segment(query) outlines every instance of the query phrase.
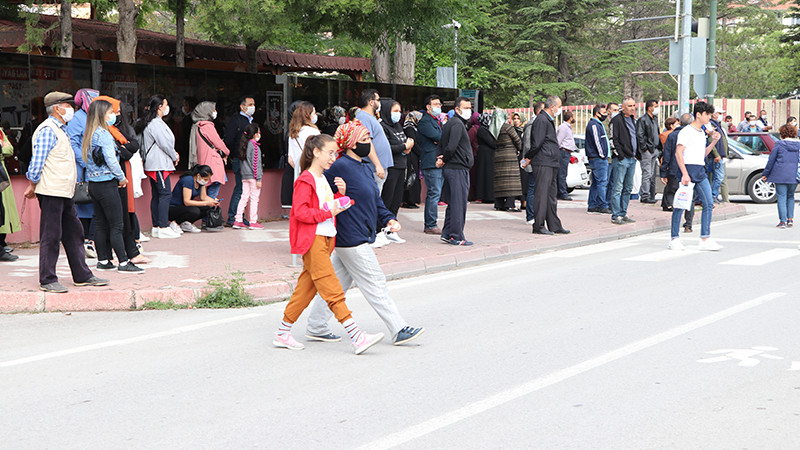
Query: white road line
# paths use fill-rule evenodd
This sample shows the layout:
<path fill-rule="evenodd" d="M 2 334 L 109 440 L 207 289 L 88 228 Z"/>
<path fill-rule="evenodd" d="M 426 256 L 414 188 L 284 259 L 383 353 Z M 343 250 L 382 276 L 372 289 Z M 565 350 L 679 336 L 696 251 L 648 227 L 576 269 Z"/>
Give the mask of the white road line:
<path fill-rule="evenodd" d="M 759 306 L 785 295 L 785 293 L 770 293 L 732 307 L 633 343 L 578 364 L 532 380 L 513 388 L 498 393 L 408 428 L 399 431 L 359 447 L 360 450 L 388 449 L 440 430 L 446 427 L 542 389 L 649 348 L 737 314 Z"/>
<path fill-rule="evenodd" d="M 637 245 L 637 243 L 628 241 L 616 241 L 614 242 L 609 242 L 586 246 L 560 251 L 553 253 L 553 256 L 561 258 L 568 258 L 581 257 L 603 252 L 612 251 L 630 247 Z"/>
<path fill-rule="evenodd" d="M 737 258 L 722 262 L 720 264 L 730 265 L 751 266 L 762 266 L 774 262 L 800 255 L 800 251 L 796 249 L 778 248 Z"/>
<path fill-rule="evenodd" d="M 2 362 L 0 362 L 0 367 L 9 367 L 75 354 L 106 348 L 131 344 L 197 330 L 210 327 L 254 318 L 261 317 L 265 314 L 259 313 L 250 313 L 238 316 L 174 328 L 160 332 L 143 335 L 125 339 L 115 340 L 81 346 L 43 354 Z"/>
<path fill-rule="evenodd" d="M 668 250 L 663 250 L 632 257 L 622 259 L 628 261 L 651 262 L 660 262 L 699 253 L 699 250 L 691 249 L 688 248 L 682 251 Z"/>
<path fill-rule="evenodd" d="M 800 241 L 794 240 L 769 240 L 753 239 L 731 238 L 722 238 L 714 237 L 714 240 L 718 242 L 741 243 L 764 244 L 791 245 L 796 245 L 800 244 Z M 664 241 L 664 236 L 647 236 L 642 238 L 645 240 L 653 240 Z M 681 239 L 684 243 L 689 242 L 695 242 L 699 243 L 700 238 L 687 238 L 682 236 Z"/>

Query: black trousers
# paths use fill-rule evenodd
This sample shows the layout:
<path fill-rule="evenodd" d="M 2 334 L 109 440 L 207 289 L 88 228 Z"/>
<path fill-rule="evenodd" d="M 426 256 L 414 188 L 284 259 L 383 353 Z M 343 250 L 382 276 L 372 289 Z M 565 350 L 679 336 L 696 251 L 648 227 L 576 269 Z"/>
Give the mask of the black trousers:
<path fill-rule="evenodd" d="M 170 185 L 169 178 L 165 178 L 163 172 L 160 171 L 156 173 L 156 180 L 149 177 L 151 186 L 151 214 L 153 227 L 164 228 L 169 227 L 169 222 L 168 218 L 171 196 L 172 195 Z"/>
<path fill-rule="evenodd" d="M 210 209 L 210 207 L 206 206 L 199 207 L 195 206 L 187 206 L 183 205 L 177 206 L 171 205 L 169 208 L 169 220 L 181 224 L 185 222 L 193 223 L 207 216 Z"/>
<path fill-rule="evenodd" d="M 531 175 L 535 178 L 536 186 L 534 193 L 534 220 L 533 231 L 542 231 L 546 225 L 548 230 L 553 232 L 564 229 L 557 215 L 557 199 L 558 189 L 557 185 L 558 171 L 558 167 L 532 166 L 533 171 Z"/>
<path fill-rule="evenodd" d="M 442 237 L 446 239 L 465 240 L 463 230 L 464 230 L 469 191 L 469 169 L 449 169 L 445 166 L 443 170 L 444 180 L 444 185 L 447 193 L 448 205 L 446 209 L 444 225 L 442 231 Z"/>
<path fill-rule="evenodd" d="M 570 196 L 569 194 L 566 181 L 570 158 L 571 158 L 571 154 L 568 152 L 560 149 L 560 158 L 558 171 L 557 175 L 558 181 L 558 198 L 562 198 Z"/>
<path fill-rule="evenodd" d="M 116 253 L 119 262 L 123 263 L 129 260 L 125 247 L 122 203 L 120 199 L 117 179 L 100 182 L 89 182 L 89 192 L 93 202 L 95 213 L 93 218 L 96 222 L 95 239 L 98 261 L 107 261 L 112 259 L 111 249 Z"/>
<path fill-rule="evenodd" d="M 406 169 L 404 168 L 399 169 L 394 167 L 390 167 L 387 174 L 387 178 L 382 190 L 381 197 L 383 202 L 386 207 L 393 215 L 397 216 L 400 205 L 402 201 L 405 182 Z"/>
<path fill-rule="evenodd" d="M 39 281 L 41 285 L 57 282 L 56 266 L 58 259 L 61 245 L 63 244 L 74 282 L 85 282 L 93 276 L 86 263 L 85 257 L 83 228 L 79 219 L 72 199 L 37 194 L 38 201 L 41 209 L 40 224 L 39 269 Z"/>
<path fill-rule="evenodd" d="M 138 240 L 140 231 L 137 219 L 135 213 L 128 213 L 128 192 L 127 190 L 131 186 L 124 188 L 118 188 L 118 192 L 122 208 L 123 238 L 126 253 L 129 258 L 134 258 L 140 254 L 139 250 L 136 246 L 136 241 Z"/>

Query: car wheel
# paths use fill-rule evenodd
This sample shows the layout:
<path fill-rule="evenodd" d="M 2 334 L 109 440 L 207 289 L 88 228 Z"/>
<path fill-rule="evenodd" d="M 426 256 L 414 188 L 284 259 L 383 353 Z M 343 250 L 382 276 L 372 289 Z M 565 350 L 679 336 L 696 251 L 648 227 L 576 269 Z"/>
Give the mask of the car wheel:
<path fill-rule="evenodd" d="M 775 202 L 776 200 L 776 191 L 774 183 L 762 181 L 760 172 L 752 175 L 747 184 L 747 193 L 755 203 L 763 204 Z"/>

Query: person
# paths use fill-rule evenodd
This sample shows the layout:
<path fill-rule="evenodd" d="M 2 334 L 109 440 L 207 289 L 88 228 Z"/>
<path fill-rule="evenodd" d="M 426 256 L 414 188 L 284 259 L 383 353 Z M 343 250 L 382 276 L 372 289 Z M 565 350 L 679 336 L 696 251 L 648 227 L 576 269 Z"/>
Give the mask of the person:
<path fill-rule="evenodd" d="M 345 182 L 347 196 L 355 203 L 345 213 L 337 217 L 335 251 L 331 259 L 331 263 L 345 293 L 355 284 L 375 311 L 386 324 L 395 345 L 401 345 L 414 339 L 424 332 L 424 328 L 410 327 L 400 314 L 396 304 L 390 295 L 385 277 L 374 251 L 369 245 L 376 237 L 371 223 L 379 222 L 396 233 L 401 227 L 395 216 L 384 204 L 379 194 L 370 169 L 363 162 L 360 156 L 370 151 L 368 130 L 356 121 L 340 126 L 335 135 L 336 142 L 342 155 L 324 174 L 331 188 L 338 191 L 335 181 L 338 177 Z M 318 295 L 311 306 L 308 321 L 306 338 L 330 343 L 341 339 L 329 329 L 328 323 L 333 313 Z"/>
<path fill-rule="evenodd" d="M 7 245 L 6 239 L 6 235 L 20 230 L 21 226 L 13 190 L 13 187 L 9 184 L 7 188 L 3 189 L 0 195 L 2 218 L 0 218 L 0 261 L 14 261 L 20 258 L 16 255 L 11 255 L 13 249 Z M 7 168 L 4 160 L 7 158 L 12 158 L 14 154 L 14 147 L 5 132 L 0 129 L 0 146 L 2 149 L 2 154 L 0 157 L 0 165 L 7 176 L 8 174 Z"/>
<path fill-rule="evenodd" d="M 420 146 L 418 142 L 418 126 L 422 116 L 422 112 L 418 111 L 411 111 L 406 116 L 404 124 L 404 133 L 410 138 L 414 139 L 414 145 L 411 152 L 407 156 L 407 174 L 404 186 L 403 203 L 401 207 L 411 209 L 418 209 L 421 195 L 420 170 Z"/>
<path fill-rule="evenodd" d="M 520 167 L 518 166 L 524 158 L 524 143 L 523 139 L 524 133 L 525 117 L 515 112 L 512 116 L 512 125 L 517 134 L 520 139 L 521 145 L 517 160 L 519 175 L 520 173 L 521 191 L 521 195 L 517 198 L 521 201 L 520 209 L 526 212 L 527 208 L 526 193 L 529 182 L 529 173 Z"/>
<path fill-rule="evenodd" d="M 344 328 L 351 340 L 356 354 L 360 354 L 377 343 L 384 337 L 383 333 L 369 334 L 359 328 L 345 302 L 345 294 L 330 259 L 334 248 L 334 239 L 337 234 L 335 217 L 344 210 L 340 207 L 324 174 L 336 160 L 338 147 L 335 140 L 330 135 L 318 135 L 308 138 L 298 163 L 303 171 L 295 182 L 293 204 L 290 214 L 290 237 L 291 253 L 303 255 L 303 268 L 294 291 L 285 308 L 283 320 L 275 334 L 273 346 L 301 351 L 305 346 L 294 339 L 291 333 L 292 326 L 318 293 Z M 345 195 L 347 186 L 341 178 L 334 178 L 334 184 L 337 188 L 339 197 Z M 375 221 L 371 220 L 364 227 L 373 230 Z M 358 151 L 360 156 L 371 152 L 371 148 L 366 151 Z"/>
<path fill-rule="evenodd" d="M 747 127 L 743 130 L 741 131 L 749 133 L 755 133 L 764 131 L 762 127 L 759 125 L 759 121 L 755 115 L 751 115 Z"/>
<path fill-rule="evenodd" d="M 779 127 L 780 139 L 775 145 L 769 155 L 769 159 L 762 175 L 762 181 L 774 183 L 777 196 L 777 206 L 779 218 L 778 228 L 793 227 L 794 200 L 797 184 L 797 176 L 800 151 L 800 142 L 797 128 L 789 124 Z"/>
<path fill-rule="evenodd" d="M 198 100 L 194 97 L 190 96 L 183 97 L 180 113 L 172 115 L 171 128 L 176 136 L 176 142 L 175 147 L 181 163 L 176 169 L 186 169 L 191 162 L 189 146 L 194 122 L 192 118 L 192 113 L 198 104 Z"/>
<path fill-rule="evenodd" d="M 648 100 L 645 104 L 646 112 L 636 121 L 636 133 L 637 145 L 642 171 L 640 202 L 647 204 L 656 204 L 656 183 L 657 175 L 656 171 L 659 166 L 661 145 L 660 146 L 658 117 L 660 110 L 657 100 Z"/>
<path fill-rule="evenodd" d="M 712 128 L 720 133 L 720 138 L 711 154 L 715 156 L 710 163 L 711 191 L 714 203 L 720 203 L 722 199 L 721 195 L 721 191 L 728 189 L 723 189 L 726 176 L 725 171 L 725 167 L 728 151 L 728 140 L 726 127 L 722 124 L 719 121 L 725 111 L 714 111 L 709 123 Z"/>
<path fill-rule="evenodd" d="M 87 167 L 86 176 L 89 183 L 89 192 L 95 209 L 96 231 L 96 242 L 98 259 L 97 270 L 112 270 L 116 269 L 120 272 L 136 274 L 145 271 L 131 262 L 126 252 L 123 236 L 123 209 L 118 189 L 127 187 L 128 181 L 119 163 L 114 139 L 107 127 L 117 121 L 111 105 L 108 101 L 95 99 L 91 104 L 87 116 L 87 121 L 82 146 L 82 157 Z M 111 262 L 112 248 L 119 263 L 118 267 Z"/>
<path fill-rule="evenodd" d="M 513 126 L 508 122 L 506 110 L 496 108 L 492 114 L 489 131 L 496 141 L 496 146 L 494 154 L 494 171 L 493 176 L 494 206 L 497 211 L 520 212 L 515 203 L 517 197 L 522 196 L 519 181 L 519 154 L 522 147 L 520 138 Z"/>
<path fill-rule="evenodd" d="M 694 120 L 690 125 L 683 128 L 678 134 L 675 155 L 675 161 L 680 171 L 680 183 L 685 186 L 695 182 L 695 194 L 700 198 L 703 207 L 701 219 L 701 240 L 699 246 L 699 250 L 714 251 L 724 248 L 710 238 L 710 227 L 712 216 L 713 203 L 710 186 L 705 169 L 705 157 L 712 151 L 720 137 L 718 130 L 711 133 L 711 143 L 707 142 L 707 135 L 704 128 L 709 122 L 714 111 L 714 107 L 706 102 L 697 102 L 694 107 Z M 672 213 L 671 232 L 671 238 L 668 248 L 672 250 L 684 250 L 685 248 L 679 237 L 679 228 L 682 210 L 675 207 Z"/>
<path fill-rule="evenodd" d="M 479 145 L 477 134 L 480 128 L 480 114 L 476 111 L 474 111 L 467 124 L 467 130 L 473 154 L 473 159 L 477 161 L 477 153 Z M 471 201 L 481 200 L 475 197 L 476 174 L 477 172 L 475 163 L 470 170 L 470 189 L 468 199 Z"/>
<path fill-rule="evenodd" d="M 614 156 L 613 125 L 611 122 L 620 112 L 620 105 L 611 101 L 606 106 L 608 116 L 607 135 L 609 138 L 609 161 L 608 180 L 609 184 L 606 193 L 606 202 L 611 206 L 611 199 L 613 192 L 614 166 L 613 164 Z"/>
<path fill-rule="evenodd" d="M 557 140 L 561 151 L 559 153 L 559 165 L 557 177 L 558 200 L 568 201 L 572 201 L 572 197 L 569 194 L 566 179 L 572 152 L 578 150 L 574 140 L 573 125 L 575 120 L 574 115 L 571 111 L 566 111 L 562 113 L 562 122 L 557 129 Z"/>
<path fill-rule="evenodd" d="M 607 119 L 606 106 L 597 104 L 592 111 L 592 117 L 587 125 L 585 133 L 585 150 L 592 173 L 592 178 L 587 205 L 587 212 L 591 214 L 611 214 L 611 210 L 606 199 L 606 192 L 608 188 L 608 170 L 609 140 L 603 122 Z"/>
<path fill-rule="evenodd" d="M 560 149 L 557 138 L 554 118 L 561 113 L 561 99 L 557 96 L 549 96 L 546 101 L 544 107 L 532 127 L 530 151 L 525 155 L 524 166 L 531 165 L 533 170 L 531 175 L 536 181 L 536 187 L 533 200 L 534 220 L 531 231 L 535 234 L 551 235 L 556 234 L 567 234 L 571 232 L 563 227 L 557 213 L 557 196 L 558 190 L 557 183 L 558 170 L 560 162 Z"/>
<path fill-rule="evenodd" d="M 86 170 L 86 165 L 82 157 L 82 144 L 87 118 L 87 113 L 93 99 L 100 95 L 97 90 L 84 88 L 77 91 L 74 98 L 75 104 L 78 108 L 75 112 L 73 118 L 67 123 L 66 132 L 70 139 L 70 143 L 74 152 L 77 169 L 77 182 L 86 182 L 85 174 Z M 93 220 L 94 214 L 93 202 L 88 203 L 76 203 L 75 205 L 78 216 L 81 221 L 84 231 L 85 240 L 84 245 L 86 257 L 93 259 L 97 257 L 95 242 L 95 224 Z"/>
<path fill-rule="evenodd" d="M 262 225 L 258 223 L 258 206 L 262 186 L 263 170 L 259 141 L 262 136 L 258 124 L 252 122 L 245 130 L 239 148 L 239 158 L 242 162 L 241 169 L 243 188 L 243 193 L 238 206 L 233 229 L 242 229 L 246 227 L 243 221 L 245 207 L 249 206 L 250 219 L 248 228 L 252 230 L 263 229 Z"/>
<path fill-rule="evenodd" d="M 798 122 L 797 118 L 793 116 L 789 116 L 787 119 L 786 124 L 789 124 L 795 127 L 796 128 L 798 128 Z"/>
<path fill-rule="evenodd" d="M 478 147 L 475 157 L 475 166 L 476 170 L 475 185 L 475 197 L 482 203 L 495 203 L 494 183 L 496 140 L 495 136 L 491 133 L 490 128 L 492 120 L 492 113 L 484 112 L 479 117 L 479 127 L 476 134 L 476 139 L 478 143 Z"/>
<path fill-rule="evenodd" d="M 213 175 L 213 171 L 209 166 L 197 164 L 189 171 L 183 173 L 175 185 L 170 197 L 169 216 L 170 220 L 180 224 L 183 229 L 190 233 L 198 233 L 202 230 L 193 224 L 197 221 L 207 217 L 211 207 L 219 207 L 219 201 L 209 196 L 206 189 Z"/>
<path fill-rule="evenodd" d="M 659 135 L 659 140 L 663 149 L 664 144 L 665 144 L 668 137 L 672 132 L 676 128 L 681 124 L 678 119 L 674 117 L 668 117 L 665 121 L 665 126 Z"/>
<path fill-rule="evenodd" d="M 309 137 L 320 134 L 320 132 L 316 125 L 318 118 L 315 107 L 310 102 L 302 101 L 295 108 L 289 127 L 289 139 L 288 164 L 294 168 L 294 179 L 295 181 L 301 172 L 299 164 L 299 160 L 302 154 L 305 142 Z"/>
<path fill-rule="evenodd" d="M 630 201 L 636 162 L 637 146 L 636 130 L 634 114 L 635 110 L 635 100 L 627 95 L 622 102 L 621 111 L 610 123 L 613 128 L 614 156 L 612 164 L 613 171 L 611 207 L 612 211 L 612 223 L 619 225 L 636 222 L 627 215 L 627 208 Z"/>
<path fill-rule="evenodd" d="M 374 89 L 369 88 L 363 90 L 359 96 L 359 100 L 358 109 L 355 116 L 368 130 L 372 139 L 373 151 L 366 160 L 373 170 L 378 188 L 382 193 L 387 175 L 386 170 L 393 165 L 391 148 L 387 137 L 383 129 L 378 121 L 378 115 L 381 110 L 380 94 Z M 384 239 L 379 236 L 377 241 L 385 245 L 389 243 Z"/>
<path fill-rule="evenodd" d="M 425 110 L 418 124 L 418 140 L 420 148 L 420 168 L 425 181 L 426 191 L 424 214 L 424 233 L 441 235 L 442 230 L 437 226 L 438 216 L 438 203 L 440 199 L 443 180 L 443 171 L 437 164 L 437 157 L 440 153 L 439 149 L 442 133 L 442 125 L 437 118 L 441 113 L 442 102 L 438 95 L 429 95 L 425 101 Z"/>
<path fill-rule="evenodd" d="M 534 203 L 535 187 L 536 181 L 532 174 L 532 167 L 527 163 L 520 162 L 520 168 L 528 174 L 528 183 L 523 186 L 523 190 L 526 194 L 525 198 L 526 202 L 526 223 L 533 226 L 535 218 Z M 533 114 L 531 118 L 525 125 L 523 129 L 522 146 L 523 159 L 527 159 L 527 155 L 531 150 L 531 145 L 532 139 L 531 135 L 533 124 L 543 109 L 545 104 L 542 101 L 534 103 Z"/>
<path fill-rule="evenodd" d="M 76 286 L 106 286 L 110 281 L 94 276 L 86 263 L 85 255 L 83 229 L 75 209 L 73 199 L 77 176 L 75 157 L 69 138 L 64 129 L 73 116 L 73 96 L 56 90 L 45 95 L 44 104 L 48 117 L 36 129 L 32 137 L 32 155 L 26 176 L 30 182 L 23 195 L 29 199 L 37 197 L 41 211 L 40 220 L 39 275 L 40 290 L 49 293 L 65 293 L 69 290 L 59 282 L 56 270 L 61 245 L 63 245 L 71 271 L 73 281 Z"/>
<path fill-rule="evenodd" d="M 412 150 L 415 143 L 413 139 L 406 136 L 401 123 L 402 117 L 401 103 L 393 100 L 385 99 L 381 101 L 381 110 L 387 112 L 380 122 L 391 148 L 393 159 L 392 166 L 388 168 L 387 179 L 381 194 L 383 202 L 393 216 L 397 216 L 402 199 L 406 176 L 407 156 Z M 395 232 L 380 231 L 384 238 L 396 243 L 407 242 Z"/>
<path fill-rule="evenodd" d="M 133 109 L 130 104 L 124 102 L 120 102 L 118 121 L 112 129 L 112 134 L 114 134 L 113 128 L 118 129 L 123 137 L 131 144 L 135 143 L 138 151 L 133 152 L 126 166 L 130 166 L 130 175 L 127 190 L 129 192 L 128 203 L 129 219 L 136 245 L 140 253 L 142 252 L 141 242 L 147 242 L 151 239 L 141 232 L 141 228 L 135 208 L 135 199 L 143 196 L 144 194 L 141 184 L 147 177 L 144 172 L 143 161 L 141 157 L 141 147 L 136 135 L 133 125 Z M 127 145 L 123 143 L 123 148 Z"/>
<path fill-rule="evenodd" d="M 217 199 L 221 186 L 226 183 L 225 167 L 228 159 L 231 155 L 231 151 L 220 137 L 213 122 L 217 118 L 216 103 L 208 101 L 203 101 L 196 106 L 192 113 L 193 123 L 189 143 L 189 157 L 188 168 L 198 164 L 210 166 L 213 173 L 210 183 L 206 187 L 206 193 L 210 198 Z M 192 231 L 182 229 L 177 223 L 173 222 L 169 225 L 177 232 Z M 221 231 L 223 227 L 207 227 L 208 231 Z M 240 178 L 242 169 L 240 160 Z M 233 155 L 237 159 L 240 155 Z"/>
<path fill-rule="evenodd" d="M 744 119 L 738 124 L 737 129 L 738 132 L 747 132 L 750 127 L 750 123 L 752 114 L 750 111 L 746 111 L 744 115 Z"/>
<path fill-rule="evenodd" d="M 253 120 L 256 109 L 254 97 L 250 95 L 245 95 L 240 98 L 239 107 L 240 111 L 229 119 L 226 125 L 223 139 L 225 144 L 228 149 L 237 148 L 242 138 L 244 130 Z M 242 195 L 243 188 L 241 176 L 241 161 L 233 155 L 231 158 L 231 168 L 234 174 L 235 185 L 231 195 L 225 226 L 230 227 L 233 225 L 237 208 Z M 249 226 L 249 222 L 245 219 L 244 223 Z"/>
<path fill-rule="evenodd" d="M 733 125 L 733 119 L 731 115 L 726 115 L 725 117 L 725 121 L 724 125 L 729 133 L 733 133 L 737 132 L 737 129 L 735 125 Z"/>
<path fill-rule="evenodd" d="M 762 131 L 766 132 L 771 131 L 773 127 L 768 120 L 767 115 L 767 111 L 762 109 L 758 118 L 757 125 Z"/>
<path fill-rule="evenodd" d="M 679 132 L 685 127 L 690 125 L 694 119 L 693 114 L 687 113 L 680 116 L 680 121 L 671 125 L 671 128 L 664 142 L 662 156 L 662 163 L 660 169 L 661 182 L 665 185 L 661 205 L 663 211 L 673 211 L 673 204 L 674 196 L 678 188 L 680 177 L 680 171 L 675 160 L 675 153 Z M 693 217 L 694 209 L 690 209 L 686 211 L 686 223 L 691 228 Z"/>
<path fill-rule="evenodd" d="M 444 225 L 442 229 L 441 240 L 452 245 L 461 246 L 474 245 L 464 237 L 464 229 L 468 202 L 469 182 L 469 171 L 474 162 L 471 145 L 467 132 L 466 124 L 472 114 L 471 101 L 463 96 L 456 99 L 454 117 L 442 127 L 441 144 L 441 154 L 437 156 L 436 167 L 443 167 L 443 173 L 447 189 L 447 205 Z"/>
<path fill-rule="evenodd" d="M 284 209 L 290 209 L 293 194 L 292 190 L 295 177 L 294 171 L 295 169 L 293 165 L 289 164 L 289 132 L 287 128 L 283 135 L 283 142 L 282 155 L 283 173 L 281 179 L 281 190 L 280 194 L 281 206 Z M 295 110 L 302 101 L 294 101 L 289 106 L 287 113 L 287 122 L 291 123 Z M 289 215 L 283 215 L 283 219 L 288 219 Z M 248 224 L 245 219 L 245 224 Z"/>
<path fill-rule="evenodd" d="M 138 120 L 134 128 L 136 133 L 140 136 L 139 141 L 141 145 L 145 173 L 150 180 L 151 190 L 151 214 L 153 227 L 150 236 L 161 239 L 171 239 L 178 238 L 182 235 L 170 227 L 168 218 L 171 193 L 169 175 L 173 172 L 179 161 L 179 157 L 174 147 L 175 139 L 172 132 L 163 119 L 171 111 L 166 98 L 158 93 L 150 98 L 147 109 L 143 117 Z"/>

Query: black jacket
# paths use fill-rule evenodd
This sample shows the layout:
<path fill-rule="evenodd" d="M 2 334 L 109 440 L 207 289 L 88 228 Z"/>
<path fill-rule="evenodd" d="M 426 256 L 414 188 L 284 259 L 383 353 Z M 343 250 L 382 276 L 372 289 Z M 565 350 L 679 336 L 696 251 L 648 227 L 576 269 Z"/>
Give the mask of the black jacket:
<path fill-rule="evenodd" d="M 239 148 L 239 144 L 245 130 L 250 123 L 249 120 L 237 111 L 235 115 L 229 120 L 226 126 L 223 140 L 227 148 L 232 150 L 230 157 L 238 159 L 239 152 L 233 150 Z"/>
<path fill-rule="evenodd" d="M 400 169 L 406 169 L 407 165 L 406 163 L 407 155 L 404 153 L 406 149 L 405 142 L 407 141 L 407 137 L 400 123 L 396 123 L 389 125 L 391 118 L 386 119 L 381 119 L 381 123 L 391 148 L 393 159 L 393 164 L 391 168 Z"/>
<path fill-rule="evenodd" d="M 613 135 L 612 137 L 614 145 L 613 156 L 616 158 L 621 160 L 627 157 L 636 157 L 636 152 L 633 146 L 629 130 L 624 120 L 625 116 L 621 113 L 612 119 L 611 124 L 613 127 Z"/>
<path fill-rule="evenodd" d="M 668 136 L 663 147 L 662 162 L 660 169 L 660 177 L 665 178 L 672 177 L 680 179 L 682 175 L 681 174 L 680 169 L 675 158 L 675 154 L 677 145 L 678 133 L 685 127 L 680 125 L 680 127 L 671 132 Z"/>
<path fill-rule="evenodd" d="M 561 152 L 557 139 L 557 135 L 553 119 L 545 111 L 541 111 L 532 125 L 531 134 L 531 150 L 524 156 L 531 160 L 531 165 L 536 166 L 551 167 L 558 168 L 560 164 Z"/>
<path fill-rule="evenodd" d="M 446 168 L 453 169 L 469 169 L 473 166 L 474 160 L 471 143 L 469 137 L 466 127 L 466 122 L 460 116 L 454 115 L 442 128 L 442 135 L 440 144 L 443 154 L 443 159 Z"/>
<path fill-rule="evenodd" d="M 638 151 L 640 154 L 646 151 L 649 152 L 653 152 L 660 149 L 660 145 L 658 121 L 655 116 L 652 117 L 646 113 L 640 117 L 636 123 L 636 131 L 638 143 Z"/>

